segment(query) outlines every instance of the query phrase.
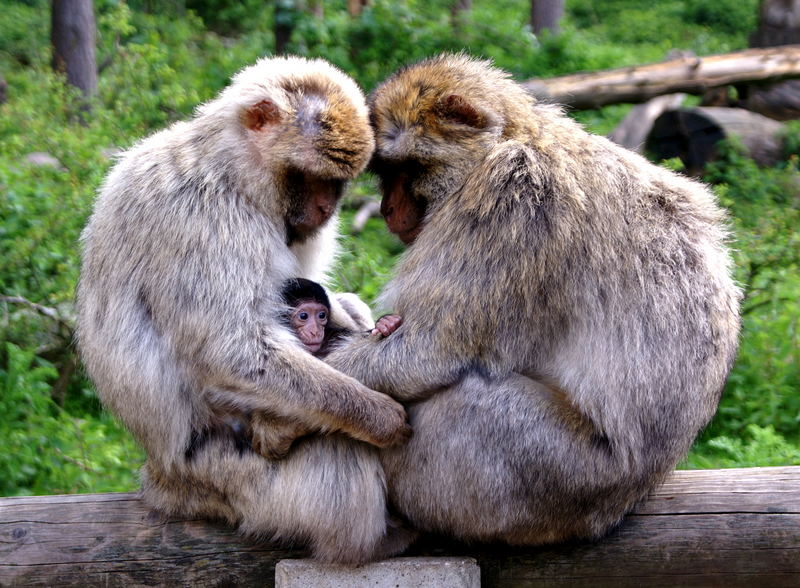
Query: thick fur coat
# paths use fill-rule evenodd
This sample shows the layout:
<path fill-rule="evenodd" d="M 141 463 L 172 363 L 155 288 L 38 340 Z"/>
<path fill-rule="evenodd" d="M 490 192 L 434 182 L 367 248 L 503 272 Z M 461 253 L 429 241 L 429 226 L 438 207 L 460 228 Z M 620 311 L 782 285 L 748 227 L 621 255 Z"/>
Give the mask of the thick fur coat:
<path fill-rule="evenodd" d="M 715 411 L 737 347 L 739 291 L 731 278 L 724 214 L 707 187 L 655 165 L 601 137 L 589 134 L 553 106 L 538 103 L 504 73 L 483 62 L 460 56 L 443 56 L 400 70 L 380 86 L 369 100 L 376 139 L 375 167 L 384 182 L 385 200 L 400 190 L 421 209 L 422 223 L 382 297 L 385 306 L 404 317 L 400 329 L 384 341 L 357 340 L 327 358 L 330 364 L 370 387 L 407 402 L 414 435 L 408 445 L 382 451 L 392 504 L 417 528 L 469 539 L 531 544 L 602 535 L 674 468 Z"/>
<path fill-rule="evenodd" d="M 83 236 L 83 262 L 78 293 L 78 345 L 84 362 L 104 404 L 122 420 L 147 452 L 142 491 L 147 503 L 169 513 L 223 517 L 255 536 L 309 542 L 315 555 L 326 560 L 360 562 L 401 550 L 405 543 L 388 544 L 384 477 L 374 447 L 351 438 L 386 447 L 407 437 L 404 411 L 398 403 L 333 370 L 303 350 L 282 319 L 281 285 L 290 278 L 322 279 L 334 256 L 336 231 L 334 207 L 342 184 L 357 175 L 368 162 L 374 145 L 363 95 L 352 80 L 326 62 L 280 57 L 262 60 L 239 73 L 218 98 L 200 107 L 194 117 L 147 138 L 124 154 L 106 178 Z M 266 460 L 249 450 L 224 418 L 231 413 L 237 423 L 256 410 L 309 431 L 346 433 L 303 440 L 285 461 Z M 332 298 L 331 322 L 348 329 L 364 328 L 365 318 L 353 315 Z M 326 198 L 321 207 L 310 206 L 315 189 Z"/>

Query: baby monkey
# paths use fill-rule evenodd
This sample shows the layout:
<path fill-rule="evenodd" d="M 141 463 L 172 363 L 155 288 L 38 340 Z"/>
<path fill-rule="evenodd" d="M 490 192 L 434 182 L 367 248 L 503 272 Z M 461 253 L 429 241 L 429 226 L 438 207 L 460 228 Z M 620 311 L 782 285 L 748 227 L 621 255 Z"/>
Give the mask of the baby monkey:
<path fill-rule="evenodd" d="M 336 343 L 354 332 L 329 321 L 331 304 L 325 290 L 319 283 L 303 278 L 293 278 L 283 283 L 281 294 L 284 302 L 288 309 L 285 315 L 286 322 L 308 352 L 318 358 L 323 358 L 332 350 Z M 287 455 L 296 438 L 325 431 L 311 430 L 298 423 L 263 412 L 254 412 L 247 417 L 246 443 L 256 452 L 269 459 L 281 459 Z M 369 336 L 386 337 L 393 333 L 402 323 L 402 318 L 398 315 L 389 315 L 379 318 Z M 227 426 L 242 431 L 241 421 L 228 419 Z"/>
<path fill-rule="evenodd" d="M 327 294 L 321 285 L 313 281 L 301 278 L 295 278 L 285 282 L 282 291 L 283 302 L 289 307 L 287 318 L 289 325 L 306 349 L 315 357 L 324 358 L 331 349 L 331 345 L 352 332 L 341 327 L 329 324 L 330 304 Z M 402 323 L 402 316 L 389 314 L 380 317 L 370 335 L 386 337 L 393 333 Z"/>

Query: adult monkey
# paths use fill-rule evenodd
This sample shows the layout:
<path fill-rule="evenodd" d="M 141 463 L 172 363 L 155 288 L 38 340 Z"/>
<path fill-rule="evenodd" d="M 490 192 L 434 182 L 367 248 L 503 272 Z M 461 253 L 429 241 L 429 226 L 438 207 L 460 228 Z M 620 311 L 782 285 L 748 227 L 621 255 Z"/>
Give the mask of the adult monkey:
<path fill-rule="evenodd" d="M 386 223 L 409 247 L 384 293 L 384 304 L 405 319 L 395 334 L 383 341 L 357 340 L 328 356 L 328 363 L 372 388 L 412 404 L 407 409 L 414 434 L 408 445 L 381 452 L 393 505 L 417 528 L 475 540 L 501 540 L 518 545 L 603 535 L 685 455 L 696 435 L 712 416 L 737 347 L 739 291 L 731 280 L 723 213 L 706 187 L 656 166 L 603 138 L 588 134 L 553 107 L 537 103 L 503 72 L 462 55 L 439 57 L 399 71 L 377 89 L 369 101 L 376 140 L 374 167 L 381 179 Z"/>
<path fill-rule="evenodd" d="M 292 430 L 342 433 L 381 448 L 401 442 L 409 435 L 401 405 L 332 369 L 306 352 L 282 320 L 281 284 L 295 275 L 319 280 L 334 254 L 335 226 L 331 223 L 344 183 L 361 171 L 372 153 L 373 140 L 363 96 L 352 80 L 325 62 L 290 58 L 265 60 L 241 71 L 219 97 L 199 108 L 194 118 L 155 134 L 127 152 L 108 175 L 83 236 L 84 254 L 78 293 L 78 340 L 83 360 L 103 402 L 125 423 L 148 454 L 143 471 L 143 497 L 149 504 L 170 513 L 226 518 L 250 535 L 307 542 L 320 559 L 356 563 L 402 551 L 411 536 L 399 528 L 388 534 L 385 483 L 375 448 L 340 435 L 304 439 L 284 461 L 267 460 L 250 451 L 227 422 L 243 422 L 252 412 L 269 413 Z M 351 329 L 366 328 L 333 301 L 331 320 Z"/>

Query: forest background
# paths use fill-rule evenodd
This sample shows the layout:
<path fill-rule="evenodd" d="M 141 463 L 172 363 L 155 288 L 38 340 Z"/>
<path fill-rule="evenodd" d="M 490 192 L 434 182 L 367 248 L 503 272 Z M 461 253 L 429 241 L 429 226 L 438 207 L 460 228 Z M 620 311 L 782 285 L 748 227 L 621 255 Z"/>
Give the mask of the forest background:
<path fill-rule="evenodd" d="M 704 55 L 743 49 L 756 26 L 758 0 L 663 0 L 647 3 L 636 0 L 566 0 L 558 32 L 531 32 L 531 4 L 525 0 L 478 1 L 430 0 L 387 1 L 215 0 L 99 0 L 93 3 L 96 20 L 97 89 L 89 101 L 51 68 L 50 5 L 46 0 L 0 1 L 0 76 L 6 80 L 5 101 L 0 107 L 0 442 L 0 495 L 70 493 L 134 490 L 143 454 L 128 435 L 101 406 L 73 351 L 73 297 L 79 270 L 79 234 L 89 214 L 95 194 L 116 153 L 154 131 L 189 115 L 198 104 L 214 96 L 238 69 L 276 51 L 327 58 L 353 76 L 367 92 L 397 67 L 445 51 L 462 51 L 492 60 L 519 80 L 657 61 L 676 48 Z M 723 146 L 704 176 L 731 215 L 737 279 L 745 291 L 741 347 L 718 413 L 681 467 L 695 468 L 800 464 L 800 239 L 795 229 L 800 225 L 800 125 L 789 122 L 783 140 L 785 155 L 775 167 L 758 167 L 734 140 Z M 357 236 L 349 230 L 355 209 L 366 199 L 377 197 L 376 181 L 367 174 L 353 185 L 343 204 L 343 252 L 335 272 L 335 288 L 358 293 L 371 303 L 388 277 L 403 246 L 374 217 Z M 630 105 L 569 113 L 594 132 L 607 135 L 629 110 Z M 662 162 L 680 170 L 678 161 Z"/>

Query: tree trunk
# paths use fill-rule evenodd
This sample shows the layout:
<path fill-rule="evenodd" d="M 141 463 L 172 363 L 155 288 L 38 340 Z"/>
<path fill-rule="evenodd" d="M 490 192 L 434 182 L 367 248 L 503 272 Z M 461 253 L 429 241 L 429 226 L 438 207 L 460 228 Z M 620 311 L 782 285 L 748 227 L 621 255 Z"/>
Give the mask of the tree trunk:
<path fill-rule="evenodd" d="M 462 27 L 465 14 L 469 13 L 472 9 L 472 0 L 451 0 L 450 10 L 451 14 L 451 25 L 456 32 Z"/>
<path fill-rule="evenodd" d="M 351 17 L 355 18 L 360 15 L 363 10 L 363 8 L 369 5 L 369 0 L 348 0 L 348 11 Z"/>
<path fill-rule="evenodd" d="M 295 4 L 294 0 L 276 0 L 274 11 L 275 54 L 284 54 L 287 46 L 290 41 L 295 22 Z"/>
<path fill-rule="evenodd" d="M 580 73 L 546 79 L 534 79 L 523 84 L 531 93 L 545 101 L 560 103 L 579 109 L 595 108 L 616 103 L 642 103 L 662 94 L 679 93 L 702 94 L 710 88 L 744 82 L 761 81 L 775 81 L 800 77 L 800 44 L 778 48 L 756 49 L 703 57 L 687 57 L 651 64 L 587 73 Z"/>
<path fill-rule="evenodd" d="M 324 0 L 310 0 L 308 9 L 311 15 L 320 20 L 324 19 Z"/>
<path fill-rule="evenodd" d="M 96 92 L 97 84 L 97 72 L 95 52 L 95 37 L 96 31 L 92 0 L 52 0 L 51 9 L 51 39 L 53 50 L 52 65 L 55 71 L 65 73 L 68 83 L 80 89 L 87 98 Z"/>
<path fill-rule="evenodd" d="M 559 32 L 559 22 L 563 15 L 564 11 L 564 0 L 531 0 L 531 24 L 534 34 L 539 35 L 546 29 L 551 31 L 555 35 Z"/>
<path fill-rule="evenodd" d="M 763 0 L 760 7 L 758 28 L 750 38 L 750 47 L 773 47 L 800 43 L 800 0 Z M 777 120 L 787 120 L 800 118 L 800 81 L 795 80 L 770 84 L 739 86 L 739 104 L 748 109 Z"/>
<path fill-rule="evenodd" d="M 750 38 L 750 47 L 770 47 L 800 43 L 800 0 L 762 0 L 759 12 L 759 22 L 757 30 Z"/>

